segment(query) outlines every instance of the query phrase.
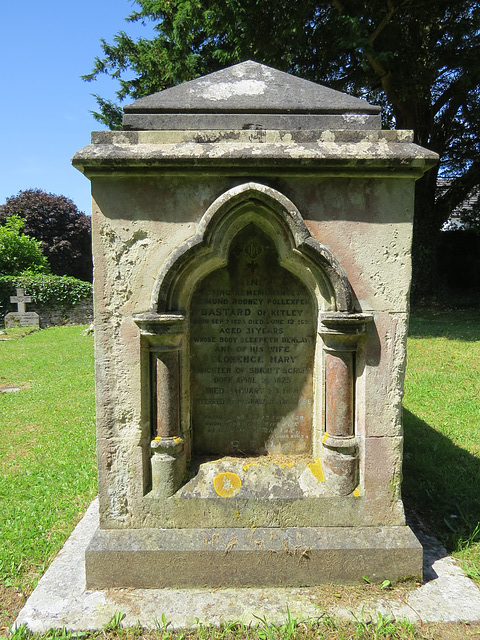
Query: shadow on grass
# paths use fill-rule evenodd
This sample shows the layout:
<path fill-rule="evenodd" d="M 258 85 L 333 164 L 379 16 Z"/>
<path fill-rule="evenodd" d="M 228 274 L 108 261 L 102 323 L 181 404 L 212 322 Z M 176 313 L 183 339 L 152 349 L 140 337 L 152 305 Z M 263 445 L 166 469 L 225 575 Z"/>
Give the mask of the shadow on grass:
<path fill-rule="evenodd" d="M 480 309 L 463 309 L 455 311 L 448 310 L 442 311 L 430 310 L 416 311 L 411 313 L 409 327 L 409 337 L 414 338 L 433 338 L 442 337 L 453 340 L 468 341 L 480 341 Z"/>
<path fill-rule="evenodd" d="M 451 440 L 431 427 L 409 411 L 404 409 L 404 459 L 402 492 L 407 515 L 416 515 L 443 544 L 449 552 L 460 550 L 475 542 L 480 542 L 480 459 L 454 444 Z"/>

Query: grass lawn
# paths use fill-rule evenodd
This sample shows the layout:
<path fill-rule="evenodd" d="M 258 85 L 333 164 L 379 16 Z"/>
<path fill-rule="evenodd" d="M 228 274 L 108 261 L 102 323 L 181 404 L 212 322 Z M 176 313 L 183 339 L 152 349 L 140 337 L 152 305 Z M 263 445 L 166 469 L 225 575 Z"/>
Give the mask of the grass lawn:
<path fill-rule="evenodd" d="M 20 594 L 31 590 L 83 514 L 96 492 L 95 443 L 93 382 L 93 337 L 82 335 L 82 327 L 52 327 L 19 338 L 19 330 L 10 330 L 0 338 L 12 337 L 17 339 L 0 342 L 0 389 L 21 388 L 18 392 L 0 393 L 0 539 L 0 588 L 4 590 L 0 615 L 12 599 L 21 601 Z"/>
<path fill-rule="evenodd" d="M 467 310 L 412 315 L 408 344 L 408 359 L 404 405 L 404 425 L 405 433 L 403 494 L 407 508 L 413 509 L 450 551 L 464 562 L 469 575 L 480 584 L 480 312 L 473 310 Z"/>
<path fill-rule="evenodd" d="M 0 389 L 16 387 L 21 391 L 0 394 L 0 579 L 0 635 L 5 632 L 37 580 L 80 518 L 96 492 L 93 379 L 93 338 L 82 334 L 82 327 L 56 327 L 22 336 L 18 329 L 1 336 L 15 339 L 0 342 Z M 480 583 L 480 315 L 474 311 L 454 311 L 441 313 L 415 314 L 411 321 L 405 403 L 405 455 L 403 491 L 406 508 L 417 513 L 437 537 L 464 563 L 470 575 Z M 178 636 L 190 639 L 298 638 L 312 639 L 388 638 L 395 639 L 480 637 L 480 625 L 423 625 L 418 627 L 381 618 L 374 624 L 350 623 L 323 618 L 318 623 L 287 622 L 282 628 L 260 623 L 256 630 L 246 629 L 239 625 L 217 630 L 204 628 Z M 114 620 L 110 628 L 98 634 L 83 634 L 82 637 L 136 637 L 169 638 L 177 635 L 163 629 L 148 634 L 138 629 L 119 630 Z M 47 637 L 68 637 L 58 632 Z M 18 640 L 24 631 L 17 632 Z"/>

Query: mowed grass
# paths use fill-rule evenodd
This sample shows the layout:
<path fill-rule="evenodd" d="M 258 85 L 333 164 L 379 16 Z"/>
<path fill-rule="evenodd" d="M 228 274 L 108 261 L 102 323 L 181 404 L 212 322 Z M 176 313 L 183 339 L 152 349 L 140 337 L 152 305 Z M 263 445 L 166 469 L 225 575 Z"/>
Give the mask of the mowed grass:
<path fill-rule="evenodd" d="M 480 312 L 475 310 L 414 314 L 411 319 L 408 343 L 408 360 L 404 404 L 405 455 L 403 471 L 403 492 L 406 505 L 414 510 L 446 547 L 464 562 L 469 575 L 480 584 Z"/>
<path fill-rule="evenodd" d="M 0 342 L 0 389 L 20 387 L 20 392 L 0 393 L 0 562 L 0 580 L 4 586 L 13 586 L 29 591 L 62 545 L 96 493 L 93 355 L 93 337 L 81 335 L 83 327 L 69 326 L 37 331 L 20 338 L 20 330 L 9 331 L 1 338 L 12 337 L 16 339 Z"/>
<path fill-rule="evenodd" d="M 22 391 L 0 395 L 0 500 L 0 580 L 29 592 L 85 510 L 96 491 L 93 380 L 93 339 L 82 335 L 82 327 L 62 327 L 40 331 L 9 342 L 0 342 L 0 387 L 20 386 Z M 403 492 L 407 509 L 415 512 L 430 528 L 465 564 L 471 576 L 480 582 L 480 393 L 480 315 L 473 311 L 414 314 L 411 320 L 405 402 L 405 455 Z M 351 638 L 429 639 L 478 637 L 480 625 L 413 625 L 380 617 L 370 622 L 347 622 L 320 616 L 318 621 L 304 622 L 286 618 L 285 625 L 276 626 L 260 621 L 257 629 L 245 628 L 240 622 L 218 629 L 200 626 L 197 630 L 176 634 L 165 622 L 157 631 L 147 632 L 139 628 L 125 630 L 119 627 L 121 612 L 103 632 L 79 634 L 91 638 L 170 638 L 228 640 L 291 638 L 309 640 Z M 57 630 L 42 636 L 46 638 L 73 637 L 71 633 Z M 20 606 L 3 616 L 11 624 Z M 14 637 L 19 640 L 27 636 L 25 629 L 19 629 Z M 374 585 L 365 585 L 365 598 Z"/>

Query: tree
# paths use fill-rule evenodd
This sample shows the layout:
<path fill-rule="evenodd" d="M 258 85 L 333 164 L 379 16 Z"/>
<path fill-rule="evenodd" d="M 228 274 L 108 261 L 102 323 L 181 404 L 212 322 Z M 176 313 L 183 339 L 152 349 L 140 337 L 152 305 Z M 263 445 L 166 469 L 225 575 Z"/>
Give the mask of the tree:
<path fill-rule="evenodd" d="M 102 72 L 120 81 L 118 99 L 137 98 L 249 58 L 364 98 L 383 107 L 385 124 L 414 130 L 416 143 L 440 153 L 440 166 L 429 172 L 417 183 L 413 257 L 415 291 L 417 298 L 434 290 L 436 255 L 441 227 L 456 206 L 467 199 L 480 183 L 480 10 L 478 2 L 470 0 L 347 0 L 287 2 L 283 0 L 135 0 L 138 7 L 126 20 L 152 22 L 156 37 L 135 41 L 122 31 L 115 36 L 113 45 L 102 40 L 103 57 L 95 60 L 93 71 L 84 79 L 93 80 Z M 116 103 L 98 98 L 99 109 L 96 118 L 114 129 L 121 125 L 121 109 Z M 449 188 L 437 197 L 436 186 L 438 171 L 450 179 Z"/>
<path fill-rule="evenodd" d="M 19 216 L 10 216 L 0 228 L 0 275 L 20 275 L 28 272 L 34 274 L 48 274 L 50 270 L 47 259 L 42 253 L 40 245 L 41 243 L 21 232 L 25 222 Z"/>
<path fill-rule="evenodd" d="M 18 216 L 24 220 L 25 224 L 24 231 L 41 243 L 42 250 L 49 261 L 53 275 L 66 275 L 75 277 L 82 280 L 92 281 L 91 224 L 90 218 L 78 210 L 73 201 L 65 197 L 45 192 L 39 189 L 20 191 L 16 196 L 7 198 L 6 203 L 0 207 L 0 224 L 13 215 Z"/>

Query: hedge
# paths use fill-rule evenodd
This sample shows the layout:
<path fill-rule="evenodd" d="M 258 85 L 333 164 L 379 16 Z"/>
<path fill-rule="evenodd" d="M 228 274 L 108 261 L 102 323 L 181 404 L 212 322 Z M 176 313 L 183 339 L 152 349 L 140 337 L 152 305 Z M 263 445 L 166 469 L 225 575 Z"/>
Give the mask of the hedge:
<path fill-rule="evenodd" d="M 73 307 L 82 300 L 87 299 L 92 295 L 92 284 L 69 276 L 39 275 L 21 275 L 19 276 L 0 276 L 0 316 L 15 310 L 10 302 L 10 296 L 16 295 L 16 287 L 24 287 L 26 295 L 32 296 L 33 300 L 31 304 L 45 306 L 60 306 L 66 309 Z"/>

